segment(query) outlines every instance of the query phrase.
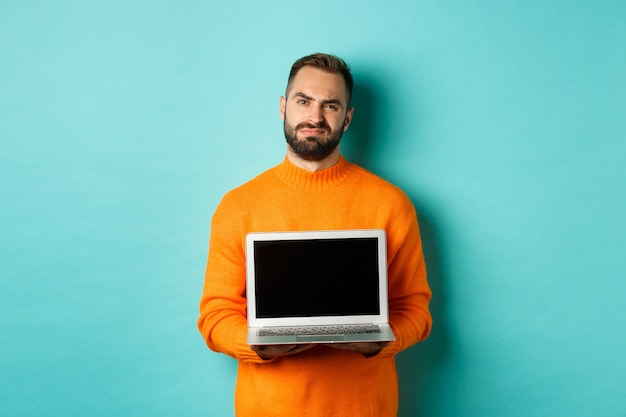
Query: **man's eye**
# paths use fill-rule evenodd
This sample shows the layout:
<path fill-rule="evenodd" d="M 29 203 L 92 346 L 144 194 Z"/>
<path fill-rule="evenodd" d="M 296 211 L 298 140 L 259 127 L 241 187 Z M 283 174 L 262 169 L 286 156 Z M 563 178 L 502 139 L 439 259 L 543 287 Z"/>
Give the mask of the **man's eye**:
<path fill-rule="evenodd" d="M 307 104 L 307 101 L 303 99 L 299 99 L 301 100 L 298 100 L 298 104 L 302 104 L 303 105 Z"/>
<path fill-rule="evenodd" d="M 336 105 L 330 104 L 326 106 L 328 107 L 327 108 L 331 110 L 336 110 L 339 108 Z"/>

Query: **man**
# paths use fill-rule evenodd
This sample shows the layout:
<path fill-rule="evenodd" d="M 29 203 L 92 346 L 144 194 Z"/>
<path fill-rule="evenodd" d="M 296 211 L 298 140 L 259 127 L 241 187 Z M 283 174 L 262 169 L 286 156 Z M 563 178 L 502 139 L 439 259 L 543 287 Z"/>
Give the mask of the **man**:
<path fill-rule="evenodd" d="M 354 80 L 345 61 L 331 55 L 315 54 L 300 59 L 292 65 L 285 96 L 280 98 L 280 111 L 287 143 L 287 154 L 283 162 L 225 195 L 213 216 L 204 290 L 200 306 L 199 329 L 210 349 L 229 355 L 239 360 L 238 375 L 235 392 L 235 408 L 237 417 L 280 416 L 396 416 L 398 409 L 398 389 L 394 355 L 400 351 L 426 338 L 431 328 L 432 320 L 428 309 L 431 293 L 426 278 L 426 272 L 415 210 L 407 196 L 395 186 L 344 159 L 338 148 L 343 132 L 350 126 L 354 110 L 350 105 Z M 245 237 L 248 232 L 352 229 L 368 229 L 382 228 L 387 232 L 390 323 L 398 340 L 390 343 L 354 343 L 323 345 L 250 346 L 246 344 Z"/>

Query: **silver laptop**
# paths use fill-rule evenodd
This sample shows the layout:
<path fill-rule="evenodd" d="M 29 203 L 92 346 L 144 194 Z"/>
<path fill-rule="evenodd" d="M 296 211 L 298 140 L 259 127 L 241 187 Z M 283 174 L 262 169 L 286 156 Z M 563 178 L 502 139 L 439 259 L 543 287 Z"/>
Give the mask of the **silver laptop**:
<path fill-rule="evenodd" d="M 388 321 L 386 239 L 384 230 L 340 230 L 327 231 L 252 233 L 246 236 L 247 308 L 249 330 L 247 340 L 250 345 L 307 343 L 374 342 L 396 340 Z"/>

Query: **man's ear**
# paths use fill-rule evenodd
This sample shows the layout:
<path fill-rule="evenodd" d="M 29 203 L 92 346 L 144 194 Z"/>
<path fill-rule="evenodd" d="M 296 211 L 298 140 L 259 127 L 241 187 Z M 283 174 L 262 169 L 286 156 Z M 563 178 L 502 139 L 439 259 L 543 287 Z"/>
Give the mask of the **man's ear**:
<path fill-rule="evenodd" d="M 347 112 L 344 124 L 343 131 L 346 131 L 348 128 L 351 122 L 353 116 L 354 108 L 355 107 L 350 107 Z"/>
<path fill-rule="evenodd" d="M 285 114 L 286 100 L 282 95 L 280 98 L 280 104 L 279 108 L 281 120 L 282 118 L 283 122 L 285 118 Z"/>

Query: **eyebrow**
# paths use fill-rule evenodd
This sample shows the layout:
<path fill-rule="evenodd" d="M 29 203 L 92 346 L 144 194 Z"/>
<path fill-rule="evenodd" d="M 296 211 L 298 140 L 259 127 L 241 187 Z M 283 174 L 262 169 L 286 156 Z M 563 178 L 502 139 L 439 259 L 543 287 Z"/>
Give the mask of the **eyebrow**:
<path fill-rule="evenodd" d="M 296 92 L 295 94 L 294 92 L 294 97 L 304 98 L 304 99 L 315 102 L 317 101 L 316 99 L 305 94 L 301 92 Z M 343 106 L 343 103 L 338 99 L 328 99 L 326 100 L 322 100 L 321 103 L 324 104 L 336 104 L 342 106 Z"/>

